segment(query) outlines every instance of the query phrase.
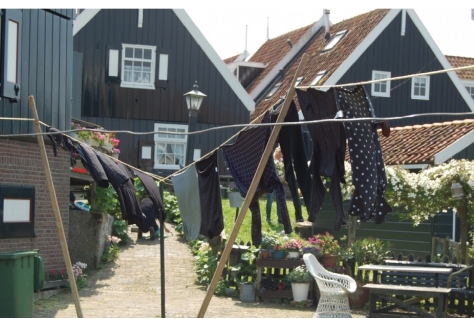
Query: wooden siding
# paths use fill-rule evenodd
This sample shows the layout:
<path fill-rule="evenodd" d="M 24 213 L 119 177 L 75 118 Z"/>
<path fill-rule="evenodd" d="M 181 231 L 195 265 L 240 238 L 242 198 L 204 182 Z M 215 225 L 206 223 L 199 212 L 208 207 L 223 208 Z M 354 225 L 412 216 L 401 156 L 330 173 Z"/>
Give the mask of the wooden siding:
<path fill-rule="evenodd" d="M 409 16 L 407 14 L 405 36 L 400 36 L 401 15 L 400 13 L 353 65 L 349 71 L 340 79 L 339 84 L 370 80 L 373 70 L 384 71 L 390 71 L 392 77 L 442 70 L 442 66 Z M 432 112 L 470 112 L 469 108 L 448 75 L 444 73 L 430 76 L 430 100 L 411 100 L 411 79 L 400 80 L 391 82 L 390 98 L 380 97 L 371 97 L 376 116 L 381 117 L 398 116 Z M 459 119 L 454 117 L 430 116 L 425 116 L 400 120 L 389 121 L 392 127 L 436 122 Z M 366 85 L 366 89 L 370 96 L 372 86 Z"/>
<path fill-rule="evenodd" d="M 19 103 L 12 103 L 7 99 L 0 99 L 0 116 L 5 117 L 32 118 L 28 102 L 28 96 L 33 95 L 35 99 L 39 118 L 42 122 L 62 130 L 69 129 L 70 114 L 72 91 L 72 20 L 64 18 L 45 10 L 38 10 L 22 9 L 21 58 L 20 99 Z M 30 133 L 34 132 L 31 122 L 25 121 L 0 121 L 0 130 L 3 134 L 16 133 Z M 67 12 L 74 11 L 68 8 Z"/>
<path fill-rule="evenodd" d="M 410 221 L 401 220 L 395 213 L 388 214 L 384 223 L 377 225 L 372 221 L 362 223 L 357 227 L 356 234 L 356 238 L 363 238 L 372 237 L 390 241 L 394 247 L 394 252 L 406 255 L 412 253 L 416 256 L 421 256 L 423 257 L 431 251 L 431 244 L 432 230 L 431 221 L 424 222 L 415 228 Z M 327 231 L 339 238 L 347 234 L 347 227 L 343 227 L 338 231 L 334 231 L 334 208 L 329 193 L 327 193 L 321 211 L 318 213 L 315 228 L 318 233 Z M 347 212 L 349 202 L 344 202 L 345 209 Z M 306 212 L 303 212 L 303 217 L 307 216 Z"/>
<path fill-rule="evenodd" d="M 149 9 L 144 11 L 142 28 L 137 28 L 138 10 L 102 10 L 80 31 L 74 37 L 74 50 L 84 54 L 82 109 L 82 117 L 89 118 L 143 119 L 164 122 L 177 122 L 188 123 L 188 112 L 183 95 L 191 90 L 197 79 L 199 90 L 207 95 L 203 102 L 197 119 L 198 123 L 217 125 L 240 123 L 249 123 L 249 112 L 235 94 L 172 10 Z M 168 81 L 155 81 L 155 90 L 121 88 L 119 83 L 106 80 L 108 49 L 112 48 L 121 50 L 122 43 L 157 46 L 157 66 L 159 53 L 169 54 Z M 155 72 L 157 79 L 158 65 Z"/>

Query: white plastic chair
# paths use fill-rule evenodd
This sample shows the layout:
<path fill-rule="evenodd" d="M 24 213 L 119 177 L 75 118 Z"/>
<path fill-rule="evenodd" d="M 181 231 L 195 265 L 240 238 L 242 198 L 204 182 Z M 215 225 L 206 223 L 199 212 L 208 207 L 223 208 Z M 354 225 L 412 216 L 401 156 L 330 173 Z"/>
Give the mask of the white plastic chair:
<path fill-rule="evenodd" d="M 320 297 L 316 311 L 313 317 L 318 318 L 352 318 L 349 303 L 348 295 L 356 290 L 357 286 L 356 281 L 351 277 L 346 275 L 330 272 L 321 265 L 313 254 L 304 254 L 303 259 L 308 269 L 316 281 L 320 292 Z"/>

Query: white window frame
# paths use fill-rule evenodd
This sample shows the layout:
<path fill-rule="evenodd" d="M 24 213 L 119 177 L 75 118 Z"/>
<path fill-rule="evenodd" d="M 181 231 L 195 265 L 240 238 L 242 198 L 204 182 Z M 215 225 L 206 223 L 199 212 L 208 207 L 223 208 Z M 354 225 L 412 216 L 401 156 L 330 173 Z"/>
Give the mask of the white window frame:
<path fill-rule="evenodd" d="M 330 41 L 322 50 L 322 52 L 325 52 L 330 50 L 334 48 L 340 41 L 345 35 L 347 33 L 347 29 L 345 30 L 344 30 L 337 32 L 333 38 Z"/>
<path fill-rule="evenodd" d="M 463 85 L 466 89 L 471 97 L 474 99 L 474 80 L 462 80 L 462 83 Z"/>
<path fill-rule="evenodd" d="M 423 100 L 429 100 L 430 88 L 430 77 L 428 76 L 420 76 L 412 78 L 411 83 L 411 97 L 412 99 Z M 425 80 L 425 85 L 424 89 L 425 91 L 423 95 L 419 94 L 419 92 L 417 92 L 417 88 L 418 90 L 420 86 L 420 81 L 418 80 Z"/>
<path fill-rule="evenodd" d="M 168 169 L 172 170 L 180 168 L 180 165 L 185 166 L 188 135 L 180 134 L 172 134 L 178 130 L 182 133 L 188 133 L 188 125 L 171 124 L 163 123 L 155 123 L 155 131 L 158 134 L 154 134 L 155 150 L 154 159 L 154 169 Z M 181 146 L 182 154 L 178 153 L 179 164 L 175 164 L 176 158 L 176 153 L 166 153 L 166 151 L 170 145 Z M 162 149 L 165 149 L 165 163 L 160 162 L 162 157 L 158 157 L 162 154 Z M 164 132 L 159 135 L 158 132 Z M 167 160 L 171 163 L 166 163 Z M 167 135 L 169 136 L 162 136 Z"/>
<path fill-rule="evenodd" d="M 137 45 L 129 44 L 122 44 L 121 80 L 121 87 L 132 88 L 148 89 L 155 90 L 155 81 L 156 59 L 156 46 Z M 150 81 L 145 83 L 132 81 L 127 81 L 130 77 L 129 72 L 132 72 L 131 76 L 134 76 L 134 70 L 126 70 L 125 65 L 126 61 L 130 61 L 137 64 L 144 63 L 151 63 L 150 72 L 143 72 L 143 69 L 139 70 L 142 75 L 150 75 Z M 152 50 L 151 59 L 145 59 L 142 55 L 142 58 L 126 57 L 126 49 L 131 49 L 136 50 L 134 49 Z"/>
<path fill-rule="evenodd" d="M 326 73 L 327 71 L 325 70 L 320 72 L 319 72 L 310 84 L 309 86 L 316 86 L 322 78 Z"/>
<path fill-rule="evenodd" d="M 383 81 L 373 82 L 371 85 L 371 94 L 372 96 L 383 97 L 390 97 L 391 86 L 391 82 L 392 81 L 388 80 L 387 81 Z M 391 72 L 385 71 L 372 70 L 372 79 L 373 81 L 382 79 L 387 78 L 385 79 L 390 79 L 391 77 Z M 384 88 L 384 90 L 381 89 Z"/>

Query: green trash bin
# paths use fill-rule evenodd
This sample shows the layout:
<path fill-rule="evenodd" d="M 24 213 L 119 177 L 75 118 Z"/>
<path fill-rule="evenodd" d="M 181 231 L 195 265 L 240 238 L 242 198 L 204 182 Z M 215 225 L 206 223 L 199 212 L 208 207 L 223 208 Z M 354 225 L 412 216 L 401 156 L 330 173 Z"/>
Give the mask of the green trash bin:
<path fill-rule="evenodd" d="M 33 317 L 34 285 L 34 280 L 35 258 L 39 252 L 35 251 L 15 251 L 17 252 L 0 253 L 0 317 L 12 318 L 13 317 Z"/>

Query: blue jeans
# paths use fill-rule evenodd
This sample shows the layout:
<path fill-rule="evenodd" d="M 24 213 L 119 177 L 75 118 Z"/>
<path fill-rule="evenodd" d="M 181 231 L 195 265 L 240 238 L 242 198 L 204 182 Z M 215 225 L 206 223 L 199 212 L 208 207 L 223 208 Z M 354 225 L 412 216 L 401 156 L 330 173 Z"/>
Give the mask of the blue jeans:
<path fill-rule="evenodd" d="M 272 204 L 274 200 L 275 194 L 275 189 L 273 192 L 269 193 L 267 193 L 266 215 L 267 222 L 271 220 L 271 216 Z M 281 212 L 280 207 L 278 204 L 278 200 L 277 202 L 277 212 L 278 220 L 281 220 Z"/>

